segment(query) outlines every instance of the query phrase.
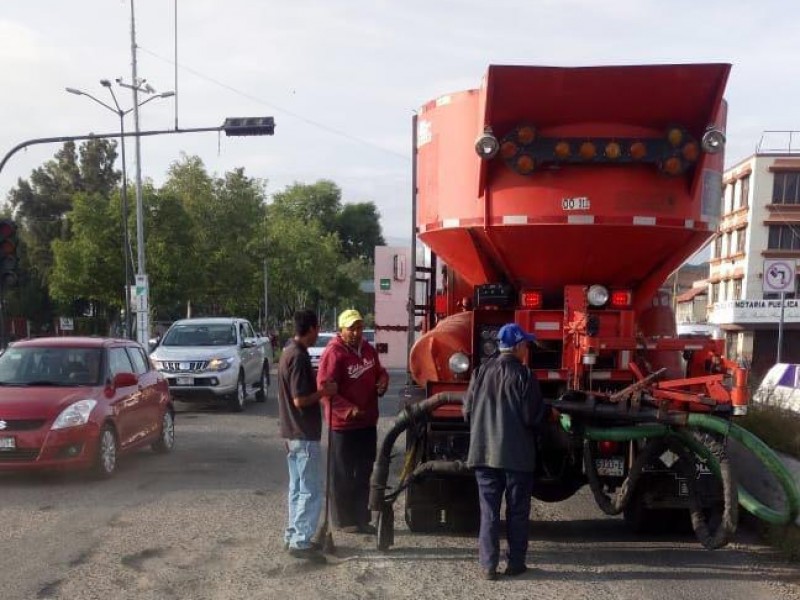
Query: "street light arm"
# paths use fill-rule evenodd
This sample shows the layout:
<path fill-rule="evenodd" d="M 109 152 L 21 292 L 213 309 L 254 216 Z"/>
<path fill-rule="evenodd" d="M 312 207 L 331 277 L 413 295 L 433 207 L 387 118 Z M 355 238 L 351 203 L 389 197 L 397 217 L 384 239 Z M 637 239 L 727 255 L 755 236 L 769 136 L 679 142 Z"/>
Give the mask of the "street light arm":
<path fill-rule="evenodd" d="M 166 98 L 174 95 L 174 93 L 166 92 L 165 93 L 152 96 L 149 97 L 138 104 L 137 107 L 140 107 L 144 105 L 153 100 L 161 98 Z M 135 109 L 133 107 L 125 111 L 121 114 L 126 115 Z"/>
<path fill-rule="evenodd" d="M 119 114 L 118 110 L 106 103 L 100 100 L 91 94 L 84 91 L 71 88 L 65 88 L 68 92 L 73 94 L 86 96 L 107 109 L 114 113 Z"/>

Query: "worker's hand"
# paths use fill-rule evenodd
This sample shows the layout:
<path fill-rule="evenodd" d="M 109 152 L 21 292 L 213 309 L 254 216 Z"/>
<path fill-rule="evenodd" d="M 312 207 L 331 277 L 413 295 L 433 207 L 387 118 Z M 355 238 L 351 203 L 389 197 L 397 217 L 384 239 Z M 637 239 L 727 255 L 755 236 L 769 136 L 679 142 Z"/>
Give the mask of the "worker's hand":
<path fill-rule="evenodd" d="M 361 411 L 358 407 L 354 406 L 350 408 L 346 414 L 346 419 L 348 420 L 355 419 L 359 416 Z"/>
<path fill-rule="evenodd" d="M 336 394 L 338 389 L 336 382 L 332 381 L 328 381 L 324 383 L 320 389 L 320 392 L 325 396 L 332 396 Z"/>
<path fill-rule="evenodd" d="M 389 381 L 388 375 L 382 374 L 377 381 L 376 388 L 378 396 L 383 396 L 387 390 Z"/>

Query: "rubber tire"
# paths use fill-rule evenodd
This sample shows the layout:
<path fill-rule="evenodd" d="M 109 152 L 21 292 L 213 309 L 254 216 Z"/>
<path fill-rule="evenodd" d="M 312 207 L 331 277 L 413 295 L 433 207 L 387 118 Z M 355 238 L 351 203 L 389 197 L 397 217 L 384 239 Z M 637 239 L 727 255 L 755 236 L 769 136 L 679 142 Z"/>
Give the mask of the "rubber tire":
<path fill-rule="evenodd" d="M 267 393 L 270 382 L 269 363 L 265 363 L 263 367 L 259 383 L 259 389 L 257 389 L 255 396 L 255 401 L 261 403 L 266 402 L 267 398 Z"/>
<path fill-rule="evenodd" d="M 232 393 L 229 398 L 229 405 L 231 412 L 243 412 L 246 401 L 246 389 L 243 372 L 240 372 L 237 382 L 237 388 L 236 392 Z"/>
<path fill-rule="evenodd" d="M 109 479 L 116 473 L 119 451 L 118 444 L 115 432 L 111 425 L 105 424 L 101 430 L 98 443 L 97 453 L 93 471 L 95 476 L 100 479 Z"/>
<path fill-rule="evenodd" d="M 439 511 L 431 509 L 427 509 L 415 507 L 415 508 L 405 508 L 405 520 L 409 530 L 415 533 L 432 533 L 440 530 L 440 518 Z"/>
<path fill-rule="evenodd" d="M 639 489 L 635 489 L 628 503 L 622 511 L 622 515 L 625 520 L 625 524 L 631 532 L 636 534 L 652 532 L 656 522 L 654 518 L 655 510 L 648 508 L 644 505 L 644 494 L 640 493 Z"/>
<path fill-rule="evenodd" d="M 377 521 L 377 533 L 376 540 L 377 550 L 382 551 L 387 551 L 394 543 L 394 512 L 393 508 L 390 504 L 378 512 Z"/>
<path fill-rule="evenodd" d="M 162 421 L 159 439 L 151 445 L 153 451 L 160 454 L 166 454 L 171 452 L 174 448 L 175 443 L 174 420 L 174 415 L 170 409 L 166 409 Z"/>

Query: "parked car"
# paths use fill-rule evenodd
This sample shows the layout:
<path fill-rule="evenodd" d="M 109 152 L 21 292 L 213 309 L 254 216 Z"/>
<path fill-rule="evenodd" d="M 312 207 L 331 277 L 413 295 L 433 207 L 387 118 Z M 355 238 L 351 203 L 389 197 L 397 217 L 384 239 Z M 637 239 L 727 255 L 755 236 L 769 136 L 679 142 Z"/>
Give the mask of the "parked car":
<path fill-rule="evenodd" d="M 272 345 L 268 337 L 257 334 L 245 318 L 195 318 L 176 321 L 166 332 L 150 356 L 155 366 L 167 378 L 173 398 L 184 401 L 224 400 L 234 412 L 242 412 L 249 394 L 254 393 L 256 401 L 262 402 L 266 400 L 270 378 L 270 365 L 272 361 Z"/>
<path fill-rule="evenodd" d="M 321 356 L 325 348 L 328 344 L 337 334 L 334 332 L 320 332 L 316 342 L 313 346 L 309 347 L 308 351 L 313 369 L 318 368 Z"/>
<path fill-rule="evenodd" d="M 0 470 L 21 470 L 51 468 L 92 468 L 100 477 L 110 477 L 116 471 L 118 455 L 149 444 L 156 452 L 170 452 L 174 445 L 174 412 L 166 379 L 151 366 L 144 349 L 134 341 L 106 338 L 60 337 L 31 339 L 12 343 L 0 356 Z"/>

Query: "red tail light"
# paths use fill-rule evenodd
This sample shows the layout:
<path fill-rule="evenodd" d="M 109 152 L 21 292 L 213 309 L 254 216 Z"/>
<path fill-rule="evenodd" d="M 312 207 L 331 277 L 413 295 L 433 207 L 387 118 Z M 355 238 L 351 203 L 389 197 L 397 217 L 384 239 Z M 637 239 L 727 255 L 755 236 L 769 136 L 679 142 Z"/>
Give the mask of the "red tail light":
<path fill-rule="evenodd" d="M 621 308 L 630 306 L 632 302 L 632 295 L 631 291 L 627 290 L 618 290 L 611 293 L 610 305 L 614 307 Z"/>
<path fill-rule="evenodd" d="M 521 304 L 523 308 L 535 309 L 542 307 L 542 293 L 538 291 L 523 291 L 521 294 Z"/>
<path fill-rule="evenodd" d="M 598 449 L 601 456 L 607 457 L 620 454 L 621 450 L 621 446 L 620 442 L 614 441 L 604 440 L 598 441 Z"/>

